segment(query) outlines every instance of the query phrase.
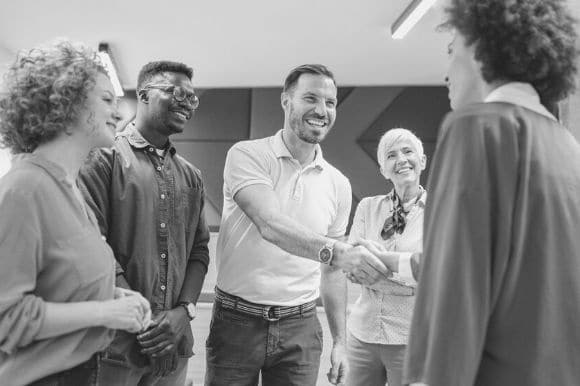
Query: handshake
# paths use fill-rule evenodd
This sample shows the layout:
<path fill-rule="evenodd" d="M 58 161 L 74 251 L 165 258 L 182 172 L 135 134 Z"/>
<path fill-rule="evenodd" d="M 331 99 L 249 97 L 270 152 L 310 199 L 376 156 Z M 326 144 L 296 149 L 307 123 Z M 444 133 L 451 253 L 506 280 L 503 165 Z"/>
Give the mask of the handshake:
<path fill-rule="evenodd" d="M 342 270 L 350 281 L 359 284 L 363 284 L 369 286 L 380 280 L 392 277 L 393 273 L 397 271 L 398 267 L 399 253 L 387 251 L 382 245 L 373 241 L 360 239 L 351 245 L 340 241 L 335 243 L 334 248 L 334 256 L 332 261 L 332 265 Z"/>

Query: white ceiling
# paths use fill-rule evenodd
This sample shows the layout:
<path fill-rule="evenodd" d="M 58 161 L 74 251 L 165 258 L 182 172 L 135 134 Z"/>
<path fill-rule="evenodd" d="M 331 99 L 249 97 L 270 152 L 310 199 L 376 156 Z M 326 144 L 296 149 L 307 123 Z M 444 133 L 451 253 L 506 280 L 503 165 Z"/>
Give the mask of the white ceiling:
<path fill-rule="evenodd" d="M 138 71 L 142 65 L 151 60 L 168 59 L 185 62 L 195 69 L 195 86 L 203 88 L 224 87 L 257 87 L 280 86 L 287 72 L 295 65 L 318 62 L 328 65 L 334 72 L 340 85 L 443 85 L 446 62 L 446 46 L 449 36 L 434 30 L 441 20 L 441 6 L 431 9 L 404 40 L 391 40 L 389 27 L 412 0 L 207 0 L 111 0 L 89 1 L 54 0 L 48 1 L 18 0 L 0 0 L 0 64 L 11 60 L 15 52 L 22 48 L 29 48 L 55 37 L 63 36 L 83 41 L 96 48 L 99 42 L 108 42 L 112 49 L 124 88 L 134 88 Z M 569 0 L 579 16 L 580 0 Z"/>

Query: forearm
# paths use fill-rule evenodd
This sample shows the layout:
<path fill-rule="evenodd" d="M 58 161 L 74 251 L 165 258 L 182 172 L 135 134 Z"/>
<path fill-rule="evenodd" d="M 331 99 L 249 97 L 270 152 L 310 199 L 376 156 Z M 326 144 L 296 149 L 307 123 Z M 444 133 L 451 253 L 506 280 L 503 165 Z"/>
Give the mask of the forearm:
<path fill-rule="evenodd" d="M 178 300 L 179 302 L 196 303 L 200 295 L 205 277 L 207 272 L 207 266 L 202 262 L 198 260 L 190 260 L 187 265 L 184 282 Z"/>
<path fill-rule="evenodd" d="M 257 225 L 260 232 L 263 238 L 291 254 L 317 261 L 318 261 L 318 253 L 323 246 L 333 241 L 332 239 L 315 233 L 288 216 L 281 214 L 277 214 L 275 218 L 268 219 Z"/>
<path fill-rule="evenodd" d="M 64 335 L 81 329 L 104 325 L 104 317 L 100 302 L 96 301 L 85 301 L 87 302 L 65 303 L 59 303 L 45 302 L 45 314 L 40 329 L 36 338 L 38 340 Z"/>
<path fill-rule="evenodd" d="M 346 313 L 347 291 L 346 279 L 343 273 L 338 269 L 324 265 L 322 267 L 321 290 L 321 296 L 334 344 L 345 344 L 346 340 Z"/>

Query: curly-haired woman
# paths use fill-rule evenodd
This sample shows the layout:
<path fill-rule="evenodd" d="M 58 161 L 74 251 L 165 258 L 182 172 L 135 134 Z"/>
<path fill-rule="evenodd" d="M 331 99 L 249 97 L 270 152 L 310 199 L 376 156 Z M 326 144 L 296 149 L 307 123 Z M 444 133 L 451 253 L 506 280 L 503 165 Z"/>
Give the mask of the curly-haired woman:
<path fill-rule="evenodd" d="M 5 77 L 5 92 L 0 94 L 0 141 L 15 154 L 12 167 L 0 181 L 0 320 L 0 385 L 95 385 L 99 353 L 111 342 L 113 329 L 122 329 L 134 332 L 142 330 L 147 323 L 150 312 L 148 302 L 135 292 L 115 289 L 114 257 L 111 250 L 101 236 L 95 217 L 83 200 L 75 181 L 80 167 L 92 148 L 111 145 L 118 116 L 115 97 L 111 84 L 94 53 L 81 45 L 63 40 L 20 53 Z"/>
<path fill-rule="evenodd" d="M 430 196 L 425 213 L 425 238 L 421 271 L 406 360 L 405 382 L 424 382 L 431 386 L 575 385 L 580 383 L 580 236 L 580 145 L 549 111 L 573 89 L 578 53 L 573 19 L 568 14 L 563 0 L 452 0 L 447 12 L 449 25 L 456 34 L 450 46 L 449 94 L 454 111 L 443 122 L 428 184 Z M 473 93 L 474 89 L 482 91 L 479 103 Z"/>

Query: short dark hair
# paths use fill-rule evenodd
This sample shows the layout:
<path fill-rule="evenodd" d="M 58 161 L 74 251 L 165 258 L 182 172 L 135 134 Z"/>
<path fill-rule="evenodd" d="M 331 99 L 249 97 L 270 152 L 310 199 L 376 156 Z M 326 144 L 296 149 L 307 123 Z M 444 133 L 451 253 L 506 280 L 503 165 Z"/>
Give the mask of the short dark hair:
<path fill-rule="evenodd" d="M 336 82 L 334 78 L 334 74 L 325 66 L 321 64 L 305 64 L 294 68 L 290 72 L 286 78 L 284 85 L 283 92 L 288 92 L 295 86 L 299 79 L 301 75 L 306 74 L 311 74 L 325 76 L 331 79 L 336 87 Z"/>
<path fill-rule="evenodd" d="M 150 62 L 143 66 L 140 71 L 138 77 L 137 87 L 137 91 L 139 91 L 145 83 L 149 82 L 154 76 L 160 73 L 167 72 L 176 73 L 180 73 L 186 75 L 191 81 L 193 76 L 193 69 L 183 63 L 170 61 L 153 61 L 155 62 Z"/>
<path fill-rule="evenodd" d="M 446 10 L 448 19 L 444 25 L 458 31 L 465 38 L 467 46 L 474 44 L 475 59 L 482 64 L 482 76 L 487 82 L 500 81 L 516 81 L 530 83 L 539 94 L 542 102 L 546 106 L 551 105 L 564 98 L 574 90 L 577 70 L 576 60 L 579 52 L 575 44 L 577 36 L 574 26 L 575 20 L 570 14 L 562 0 L 451 0 L 451 4 Z"/>

